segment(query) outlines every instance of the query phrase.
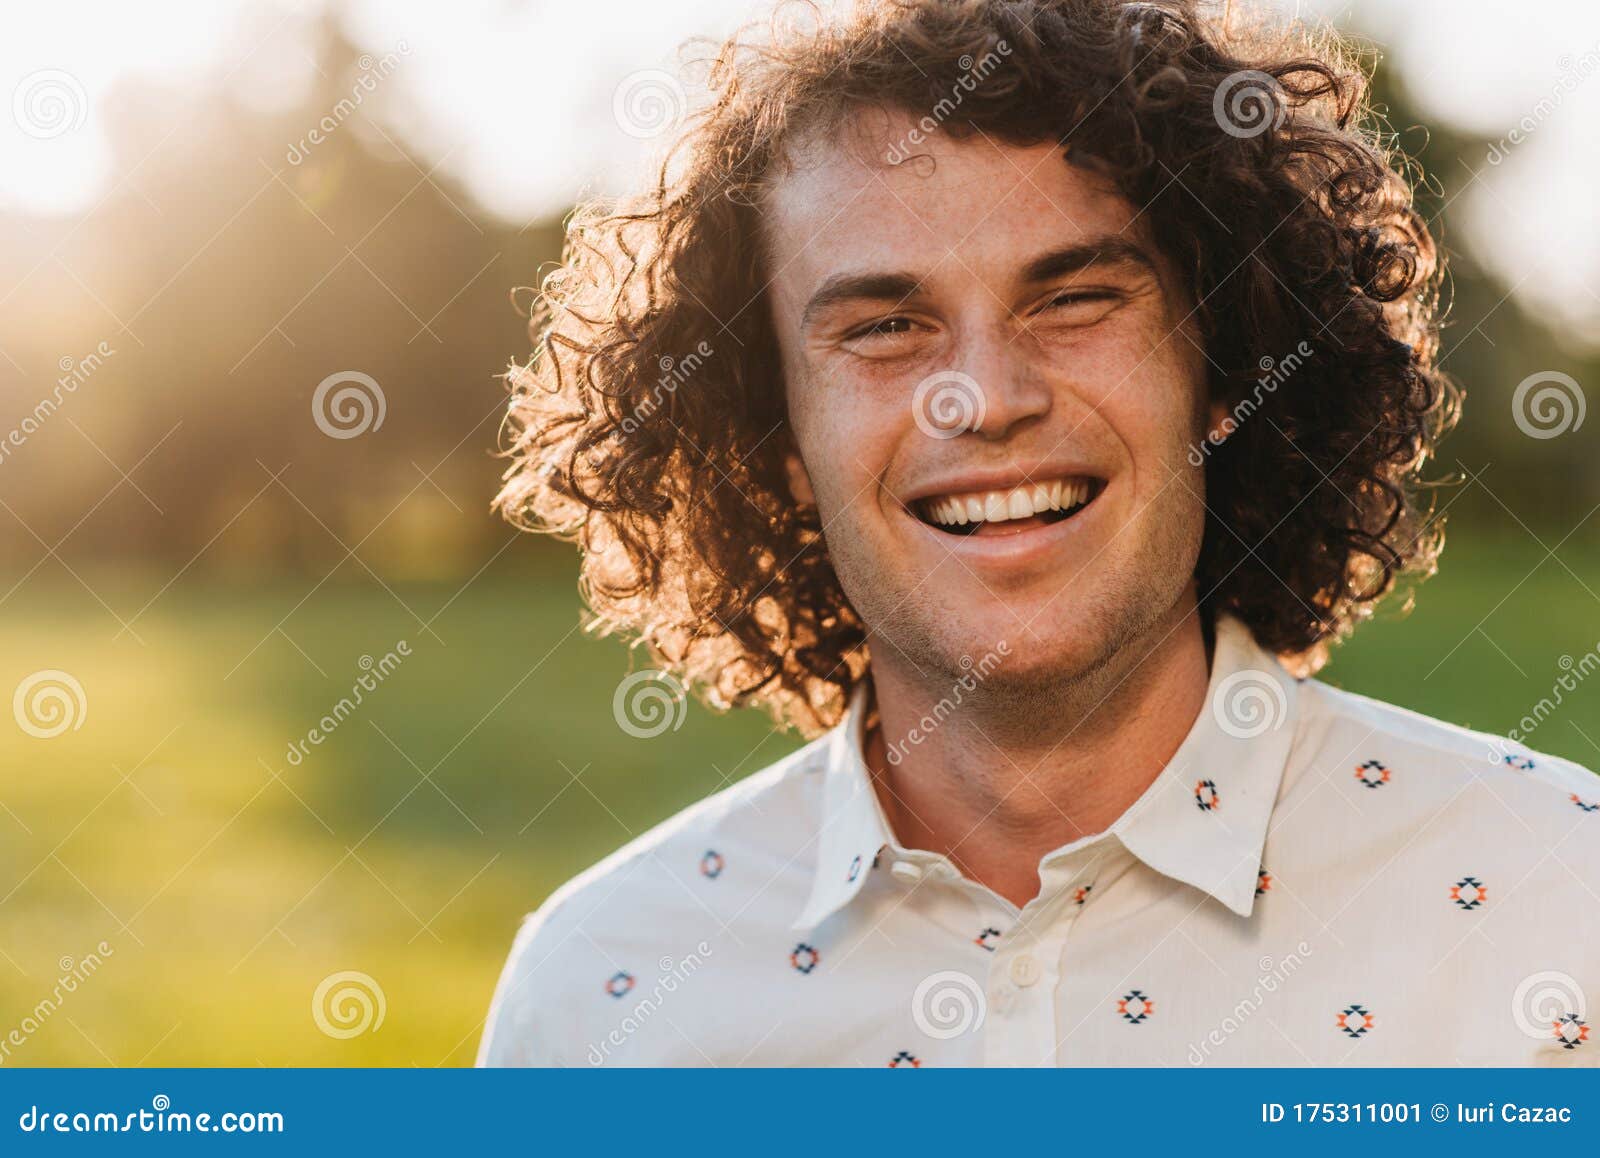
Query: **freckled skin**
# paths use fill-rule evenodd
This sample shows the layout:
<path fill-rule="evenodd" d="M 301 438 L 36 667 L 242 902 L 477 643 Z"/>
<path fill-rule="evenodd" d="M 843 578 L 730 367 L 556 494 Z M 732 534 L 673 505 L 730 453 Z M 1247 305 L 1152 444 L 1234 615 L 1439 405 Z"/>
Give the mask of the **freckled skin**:
<path fill-rule="evenodd" d="M 1192 303 L 1170 263 L 1157 252 L 1134 208 L 1107 183 L 1066 164 L 1054 146 L 1016 147 L 975 136 L 960 141 L 940 134 L 923 148 L 931 157 L 891 167 L 882 152 L 912 126 L 907 118 L 874 113 L 828 139 L 810 142 L 773 181 L 767 217 L 771 309 L 783 358 L 789 414 L 804 470 L 798 486 L 813 491 L 842 585 L 867 625 L 876 683 L 923 687 L 933 698 L 967 670 L 962 657 L 977 658 L 1006 640 L 1010 655 L 989 682 L 1021 713 L 1061 701 L 1061 688 L 1080 687 L 1085 709 L 1149 655 L 1199 644 L 1192 577 L 1203 530 L 1204 473 L 1188 461 L 1189 449 L 1221 415 L 1205 398 L 1206 364 L 1191 317 Z M 958 544 L 910 516 L 898 496 L 968 469 L 1026 468 L 1064 459 L 1079 464 L 1107 484 L 1071 537 L 1013 563 L 965 559 Z M 984 392 L 982 424 L 953 438 L 930 437 L 916 422 L 912 402 L 919 381 L 946 369 L 970 375 Z M 1135 242 L 1152 261 L 1099 263 L 1038 283 L 1023 280 L 1023 269 L 1041 254 L 1100 236 Z M 918 286 L 911 296 L 841 302 L 806 315 L 807 302 L 830 277 L 884 271 L 907 272 Z"/>

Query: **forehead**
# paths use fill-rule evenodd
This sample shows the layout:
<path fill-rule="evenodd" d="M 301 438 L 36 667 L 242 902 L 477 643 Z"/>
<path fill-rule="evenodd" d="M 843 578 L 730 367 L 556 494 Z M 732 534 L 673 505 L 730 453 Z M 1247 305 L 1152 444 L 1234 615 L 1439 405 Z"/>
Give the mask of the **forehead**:
<path fill-rule="evenodd" d="M 942 275 L 1001 277 L 1032 256 L 1092 236 L 1119 234 L 1139 241 L 1138 212 L 1107 179 L 1065 162 L 1062 147 L 1052 144 L 1017 146 L 977 133 L 959 139 L 941 131 L 924 132 L 910 115 L 875 110 L 862 113 L 827 138 L 815 134 L 799 142 L 767 187 L 765 225 L 774 286 L 800 292 L 833 273 L 853 268 L 895 268 L 937 278 Z M 896 165 L 890 157 L 912 154 Z"/>

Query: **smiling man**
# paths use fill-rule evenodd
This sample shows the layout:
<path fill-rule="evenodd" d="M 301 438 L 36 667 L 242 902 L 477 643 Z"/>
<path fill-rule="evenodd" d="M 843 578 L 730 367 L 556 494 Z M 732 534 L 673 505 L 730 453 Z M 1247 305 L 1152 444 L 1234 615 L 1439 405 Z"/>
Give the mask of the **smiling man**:
<path fill-rule="evenodd" d="M 1583 769 L 1326 687 L 1308 676 L 1404 574 L 1431 571 L 1441 530 L 1414 501 L 1425 460 L 1455 415 L 1456 391 L 1433 367 L 1435 251 L 1400 175 L 1364 124 L 1360 77 L 1313 35 L 1173 2 L 884 2 L 722 49 L 708 104 L 649 196 L 576 216 L 563 269 L 547 283 L 539 357 L 515 378 L 513 465 L 499 505 L 515 523 L 579 539 L 586 592 L 603 627 L 640 635 L 663 670 L 721 706 L 756 705 L 818 739 L 791 757 L 688 809 L 557 891 L 522 927 L 495 999 L 480 1058 L 485 1064 L 648 1065 L 1594 1064 L 1584 998 L 1600 992 L 1600 939 L 1591 912 L 1600 875 L 1600 785 Z"/>

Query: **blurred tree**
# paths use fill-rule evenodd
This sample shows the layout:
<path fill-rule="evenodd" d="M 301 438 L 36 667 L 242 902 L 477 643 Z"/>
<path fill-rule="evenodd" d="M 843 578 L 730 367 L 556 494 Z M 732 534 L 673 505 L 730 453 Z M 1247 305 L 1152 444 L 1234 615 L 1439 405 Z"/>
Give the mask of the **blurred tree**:
<path fill-rule="evenodd" d="M 96 210 L 77 220 L 0 219 L 7 243 L 0 269 L 0 347 L 13 359 L 0 390 L 0 432 L 19 427 L 44 398 L 62 398 L 0 461 L 0 496 L 16 517 L 0 514 L 0 539 L 10 560 L 25 567 L 66 534 L 61 557 L 75 564 L 129 555 L 200 566 L 299 567 L 341 558 L 359 542 L 359 557 L 398 571 L 472 571 L 509 535 L 486 512 L 500 466 L 489 457 L 505 399 L 498 373 L 527 350 L 526 321 L 511 300 L 511 287 L 536 283 L 540 264 L 558 255 L 559 223 L 512 225 L 490 218 L 381 126 L 387 68 L 404 69 L 405 60 L 365 58 L 325 20 L 314 88 L 297 107 L 274 116 L 256 112 L 222 86 L 204 92 L 137 89 L 107 104 L 120 178 Z M 319 382 L 348 370 L 377 382 L 340 401 L 336 387 L 313 412 Z M 70 363 L 88 371 L 65 393 L 55 383 Z M 87 359 L 103 341 L 114 353 Z"/>
<path fill-rule="evenodd" d="M 0 457 L 0 545 L 13 570 L 25 571 L 53 549 L 73 568 L 110 559 L 148 559 L 166 568 L 325 569 L 349 551 L 385 575 L 472 573 L 511 536 L 486 512 L 500 466 L 490 458 L 505 394 L 497 374 L 529 349 L 525 318 L 509 296 L 559 254 L 560 224 L 498 222 L 382 127 L 401 120 L 388 78 L 408 64 L 362 56 L 329 18 L 320 25 L 317 82 L 295 108 L 271 115 L 255 110 L 217 80 L 204 90 L 132 87 L 107 107 L 120 176 L 96 209 L 74 221 L 1 216 L 0 295 L 0 432 L 25 431 Z M 1523 310 L 1511 288 L 1486 274 L 1453 221 L 1458 199 L 1488 162 L 1489 144 L 1436 124 L 1423 129 L 1399 80 L 1380 67 L 1375 86 L 1397 142 L 1420 166 L 1419 200 L 1448 251 L 1450 308 L 1443 362 L 1467 389 L 1466 417 L 1435 470 L 1481 480 L 1440 497 L 1479 528 L 1538 520 L 1564 532 L 1597 502 L 1600 472 L 1581 438 L 1531 439 L 1511 420 L 1511 392 L 1529 373 L 1556 368 L 1592 385 L 1600 369 Z M 318 384 L 345 371 L 368 375 L 382 395 L 381 425 L 369 387 L 345 381 L 357 394 L 313 408 Z M 366 424 L 364 434 L 333 438 L 315 420 L 335 428 Z M 104 341 L 115 352 L 95 365 L 89 355 Z M 65 392 L 56 381 L 77 371 L 84 380 Z"/>

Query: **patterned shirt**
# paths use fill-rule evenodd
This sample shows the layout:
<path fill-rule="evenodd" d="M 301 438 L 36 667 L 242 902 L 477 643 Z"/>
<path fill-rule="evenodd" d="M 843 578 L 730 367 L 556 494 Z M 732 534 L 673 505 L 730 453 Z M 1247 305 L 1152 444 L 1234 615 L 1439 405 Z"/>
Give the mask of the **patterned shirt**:
<path fill-rule="evenodd" d="M 685 810 L 561 888 L 522 924 L 493 1002 L 479 1064 L 595 1066 L 1600 1065 L 1600 1034 L 1591 1034 L 1589 1002 L 1600 1001 L 1600 781 L 1581 767 L 1285 673 L 1236 620 L 1219 621 L 1207 702 L 1175 756 L 1137 801 L 1106 831 L 1068 843 L 1040 860 L 1041 892 L 1021 909 L 964 875 L 945 857 L 901 845 L 886 820 L 862 756 L 867 694 L 859 689 L 843 724 L 788 758 Z"/>

